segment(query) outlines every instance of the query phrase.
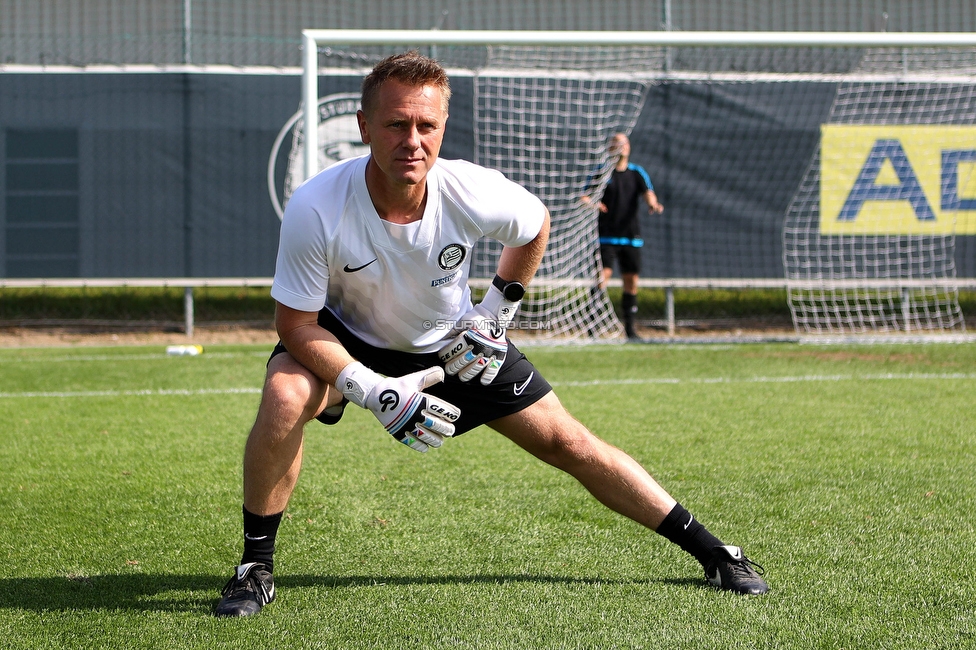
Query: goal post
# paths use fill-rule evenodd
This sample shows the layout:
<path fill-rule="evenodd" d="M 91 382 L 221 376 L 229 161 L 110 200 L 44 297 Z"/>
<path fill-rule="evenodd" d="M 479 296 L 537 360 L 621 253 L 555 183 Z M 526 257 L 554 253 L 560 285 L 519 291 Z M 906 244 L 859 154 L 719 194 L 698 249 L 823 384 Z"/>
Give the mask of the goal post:
<path fill-rule="evenodd" d="M 596 288 L 599 266 L 595 211 L 579 201 L 580 194 L 601 192 L 613 168 L 606 145 L 613 132 L 631 133 L 645 108 L 649 90 L 670 83 L 696 84 L 708 90 L 812 83 L 837 86 L 834 99 L 820 127 L 820 138 L 811 151 L 795 153 L 793 163 L 805 170 L 773 223 L 763 224 L 765 238 L 776 237 L 776 246 L 760 251 L 742 234 L 754 226 L 744 225 L 734 234 L 671 223 L 657 234 L 674 242 L 665 277 L 735 278 L 740 262 L 711 269 L 698 259 L 714 257 L 707 247 L 739 248 L 732 255 L 775 257 L 798 333 L 958 332 L 965 329 L 955 284 L 954 244 L 957 231 L 969 237 L 976 233 L 976 145 L 973 91 L 976 86 L 976 33 L 478 31 L 474 30 L 303 30 L 302 119 L 296 124 L 292 152 L 299 180 L 322 168 L 318 104 L 319 77 L 325 69 L 341 64 L 365 72 L 384 55 L 413 48 L 424 49 L 450 69 L 474 78 L 473 123 L 476 162 L 499 170 L 539 195 L 554 216 L 549 250 L 521 313 L 525 320 L 546 325 L 533 334 L 562 340 L 616 337 L 623 331 L 604 292 Z M 490 279 L 499 250 L 488 242 L 477 250 L 471 278 Z M 750 221 L 747 201 L 726 201 L 710 223 Z M 717 196 L 730 192 L 726 182 L 700 177 L 694 187 Z M 751 142 L 745 167 L 767 156 L 759 143 Z"/>

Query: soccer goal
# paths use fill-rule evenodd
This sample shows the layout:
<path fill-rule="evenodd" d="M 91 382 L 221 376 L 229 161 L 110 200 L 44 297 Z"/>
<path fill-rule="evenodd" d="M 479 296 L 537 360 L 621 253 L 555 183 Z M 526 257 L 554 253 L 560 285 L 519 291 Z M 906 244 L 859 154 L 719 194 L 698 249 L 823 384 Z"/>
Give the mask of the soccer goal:
<path fill-rule="evenodd" d="M 754 106 L 763 106 L 766 94 L 784 108 L 771 119 L 775 129 L 790 131 L 793 117 L 810 110 L 798 88 L 813 85 L 831 98 L 818 115 L 817 133 L 807 148 L 791 152 L 791 162 L 805 172 L 778 182 L 782 203 L 761 195 L 752 200 L 703 201 L 699 213 L 654 234 L 669 242 L 668 267 L 648 277 L 731 281 L 775 274 L 787 289 L 796 330 L 801 333 L 958 332 L 964 329 L 956 282 L 956 236 L 976 236 L 976 35 L 957 33 L 601 32 L 304 30 L 303 107 L 295 122 L 290 161 L 291 187 L 327 163 L 319 136 L 319 79 L 335 70 L 364 72 L 386 55 L 414 48 L 441 60 L 453 78 L 470 78 L 474 161 L 499 170 L 540 197 L 550 209 L 553 225 L 549 248 L 520 317 L 541 338 L 590 340 L 617 337 L 623 332 L 606 294 L 597 287 L 600 266 L 594 209 L 579 200 L 583 194 L 599 195 L 613 168 L 607 145 L 614 132 L 632 133 L 653 90 L 670 85 L 725 99 L 755 92 Z M 753 136 L 738 149 L 735 126 L 718 113 L 702 113 L 685 132 L 713 134 L 689 158 L 710 156 L 711 139 L 726 139 L 727 166 L 740 173 L 737 180 L 694 175 L 694 165 L 673 183 L 688 190 L 687 205 L 695 204 L 696 196 L 734 197 L 738 188 L 781 173 L 783 165 L 763 150 L 763 138 Z M 485 241 L 475 253 L 472 277 L 486 282 L 494 272 L 500 248 Z M 680 107 L 655 105 L 676 126 L 686 117 Z M 755 259 L 767 260 L 757 273 Z"/>

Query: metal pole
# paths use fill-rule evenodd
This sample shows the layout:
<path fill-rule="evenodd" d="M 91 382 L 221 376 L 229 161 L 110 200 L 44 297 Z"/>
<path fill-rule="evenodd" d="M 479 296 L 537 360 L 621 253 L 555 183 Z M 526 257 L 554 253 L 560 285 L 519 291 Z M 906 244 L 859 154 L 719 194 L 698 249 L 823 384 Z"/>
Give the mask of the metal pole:
<path fill-rule="evenodd" d="M 188 286 L 184 288 L 184 304 L 185 332 L 188 339 L 194 336 L 194 308 L 193 291 L 192 287 Z"/>
<path fill-rule="evenodd" d="M 191 201 L 189 173 L 190 160 L 189 149 L 190 145 L 189 128 L 189 80 L 184 71 L 183 80 L 183 164 L 184 179 L 183 196 L 184 220 L 184 269 L 185 275 L 189 276 L 192 269 L 191 259 L 192 249 L 191 241 L 192 231 L 192 223 L 189 212 L 191 208 Z M 183 0 L 183 61 L 184 65 L 192 64 L 192 0 Z M 194 321 L 192 287 L 185 287 L 184 294 L 184 307 L 185 333 L 188 338 L 193 337 Z"/>
<path fill-rule="evenodd" d="M 182 140 L 183 192 L 182 196 L 183 204 L 183 242 L 184 276 L 188 278 L 193 276 L 193 238 L 192 165 L 191 94 L 191 75 L 185 70 L 182 75 Z"/>
<path fill-rule="evenodd" d="M 672 31 L 673 27 L 672 25 L 671 0 L 665 0 L 662 7 L 663 30 L 668 32 Z M 672 52 L 671 48 L 665 48 L 665 57 L 664 68 L 666 72 L 670 72 L 672 68 Z"/>
<path fill-rule="evenodd" d="M 184 0 L 183 5 L 183 63 L 188 64 L 192 63 L 192 0 Z"/>
<path fill-rule="evenodd" d="M 317 45 L 315 37 L 306 30 L 303 34 L 303 66 L 302 85 L 304 148 L 304 178 L 307 179 L 316 174 L 318 170 L 318 66 Z"/>
<path fill-rule="evenodd" d="M 903 288 L 901 296 L 901 306 L 902 316 L 904 323 L 904 328 L 906 333 L 911 331 L 911 301 L 910 290 L 907 288 Z"/>
<path fill-rule="evenodd" d="M 669 336 L 674 336 L 675 332 L 675 320 L 674 297 L 674 285 L 666 287 L 666 311 L 667 331 Z"/>

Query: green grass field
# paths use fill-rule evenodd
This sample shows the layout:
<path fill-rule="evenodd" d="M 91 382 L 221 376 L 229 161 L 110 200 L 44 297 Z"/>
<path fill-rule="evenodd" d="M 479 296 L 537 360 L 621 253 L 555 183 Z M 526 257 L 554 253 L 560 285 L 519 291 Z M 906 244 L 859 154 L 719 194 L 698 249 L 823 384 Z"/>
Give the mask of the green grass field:
<path fill-rule="evenodd" d="M 840 346 L 783 345 L 599 346 L 528 350 L 570 410 L 598 434 L 631 453 L 712 531 L 765 565 L 771 592 L 763 598 L 741 597 L 707 588 L 697 563 L 653 533 L 602 508 L 571 479 L 543 465 L 488 429 L 475 430 L 424 456 L 398 445 L 364 412 L 354 408 L 337 428 L 309 425 L 303 475 L 279 534 L 276 579 L 279 599 L 253 620 L 215 620 L 209 613 L 240 554 L 241 451 L 258 402 L 267 349 L 251 347 L 211 347 L 200 357 L 167 357 L 161 347 L 0 349 L 0 514 L 0 648 L 690 648 L 976 648 L 976 534 L 972 504 L 976 503 L 976 344 Z"/>

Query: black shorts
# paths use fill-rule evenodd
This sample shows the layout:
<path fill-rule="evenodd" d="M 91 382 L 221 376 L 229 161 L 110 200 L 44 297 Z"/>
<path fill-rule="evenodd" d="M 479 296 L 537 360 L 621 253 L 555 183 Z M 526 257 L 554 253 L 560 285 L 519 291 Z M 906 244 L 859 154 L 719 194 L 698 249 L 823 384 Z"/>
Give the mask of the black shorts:
<path fill-rule="evenodd" d="M 494 420 L 523 410 L 540 399 L 552 390 L 550 384 L 515 345 L 510 342 L 504 364 L 491 384 L 483 386 L 477 377 L 468 382 L 461 382 L 456 376 L 446 375 L 445 381 L 428 388 L 423 391 L 443 399 L 458 407 L 462 413 L 455 425 L 455 436 Z M 389 377 L 397 377 L 434 366 L 443 366 L 435 353 L 420 354 L 377 348 L 364 342 L 346 329 L 330 311 L 322 309 L 317 322 L 338 338 L 352 356 L 374 371 Z M 323 413 L 316 417 L 325 424 L 335 424 L 342 417 Z M 272 352 L 271 358 L 287 350 L 280 341 Z"/>
<path fill-rule="evenodd" d="M 601 244 L 600 251 L 603 268 L 613 268 L 615 261 L 618 265 L 621 274 L 639 274 L 641 266 L 641 248 L 635 246 L 623 245 Z"/>

